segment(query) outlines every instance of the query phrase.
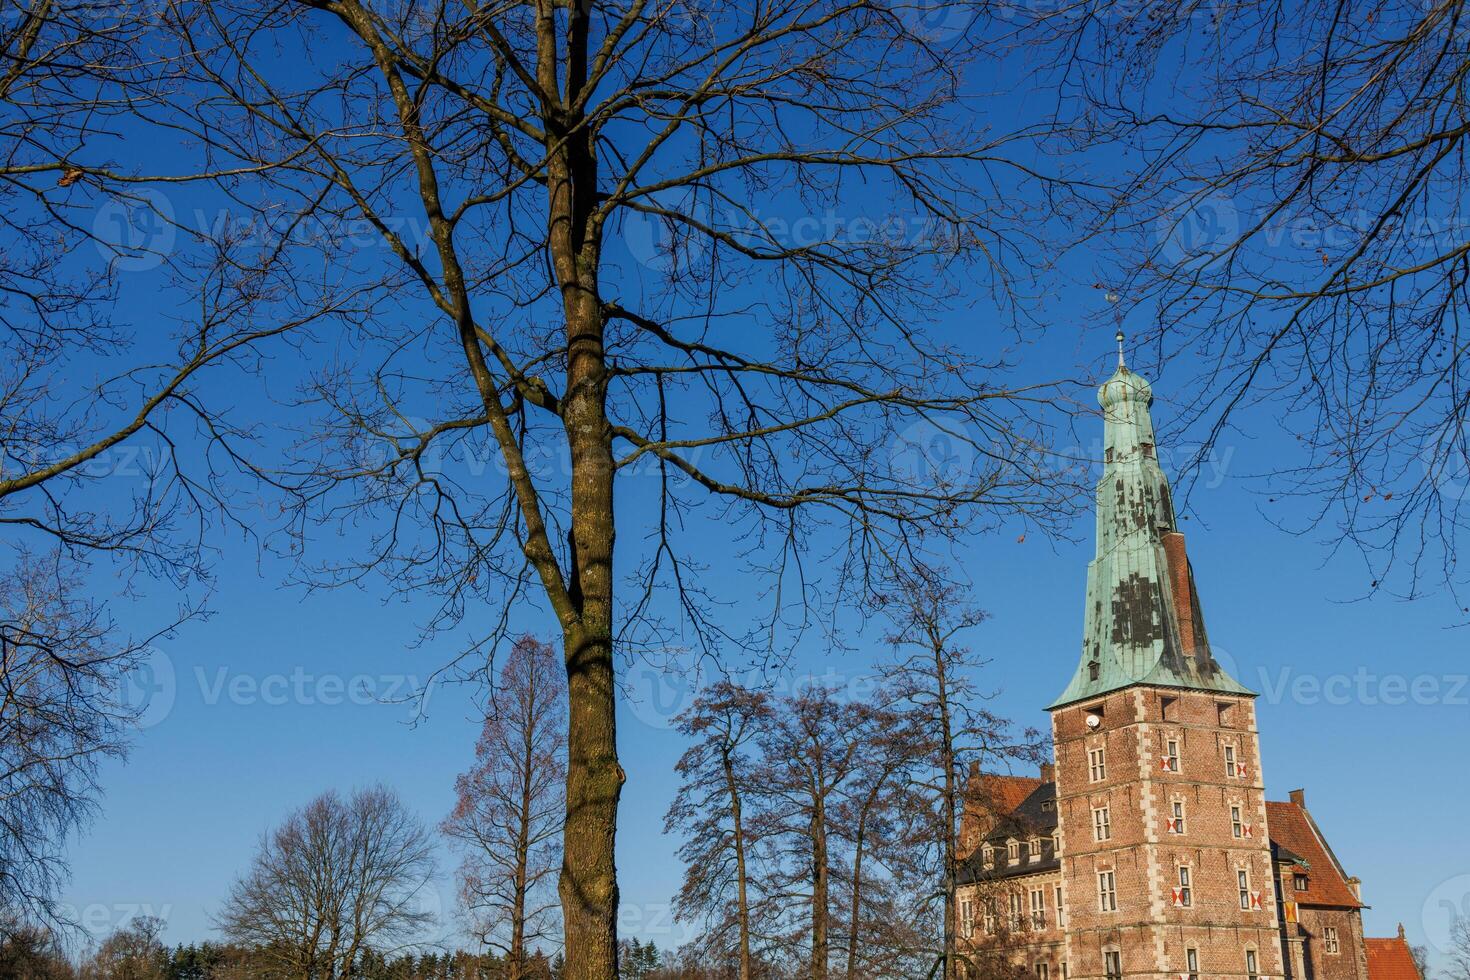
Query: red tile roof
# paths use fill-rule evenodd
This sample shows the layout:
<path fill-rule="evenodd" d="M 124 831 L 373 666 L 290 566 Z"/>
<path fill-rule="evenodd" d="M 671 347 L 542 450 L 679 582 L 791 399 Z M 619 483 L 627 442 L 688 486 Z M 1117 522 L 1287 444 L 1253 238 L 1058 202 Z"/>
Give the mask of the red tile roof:
<path fill-rule="evenodd" d="M 1369 980 L 1423 980 L 1413 958 L 1411 950 L 1406 940 L 1401 938 L 1365 938 Z"/>
<path fill-rule="evenodd" d="M 1355 895 L 1340 867 L 1322 839 L 1304 807 L 1297 803 L 1266 802 L 1270 841 L 1305 861 L 1309 888 L 1304 892 L 1295 891 L 1289 876 L 1282 881 L 1285 900 L 1307 905 L 1319 905 L 1358 908 L 1363 904 Z"/>
<path fill-rule="evenodd" d="M 970 791 L 976 803 L 990 806 L 995 814 L 1002 816 L 1010 815 L 1034 792 L 1044 784 L 1040 778 L 983 773 L 979 775 L 978 783 L 972 782 Z"/>

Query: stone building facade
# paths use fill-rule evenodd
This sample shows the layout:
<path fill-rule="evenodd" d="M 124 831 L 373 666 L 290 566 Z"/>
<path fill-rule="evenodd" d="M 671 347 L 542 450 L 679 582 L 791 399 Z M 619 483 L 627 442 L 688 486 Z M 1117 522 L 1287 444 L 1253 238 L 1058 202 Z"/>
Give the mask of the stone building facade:
<path fill-rule="evenodd" d="M 1023 971 L 1042 980 L 1266 980 L 1371 980 L 1359 883 L 1345 873 L 1298 791 L 1285 803 L 1265 799 L 1254 695 L 1228 674 L 1211 653 L 1193 572 L 1175 517 L 1168 483 L 1158 463 L 1147 382 L 1124 366 L 1121 355 L 1117 371 L 1099 390 L 1105 427 L 1103 474 L 1098 486 L 1096 556 L 1089 566 L 1082 651 L 1075 675 L 1050 709 L 1054 759 L 1036 778 L 972 773 L 962 836 L 966 856 L 957 893 L 957 921 L 973 975 L 987 977 Z"/>

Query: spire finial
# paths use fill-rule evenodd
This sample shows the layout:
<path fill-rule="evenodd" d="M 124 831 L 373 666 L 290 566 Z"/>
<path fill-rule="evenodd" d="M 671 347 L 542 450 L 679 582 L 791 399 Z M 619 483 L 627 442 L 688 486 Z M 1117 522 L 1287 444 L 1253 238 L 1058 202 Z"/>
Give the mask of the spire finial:
<path fill-rule="evenodd" d="M 1118 363 L 1119 369 L 1126 369 L 1124 350 L 1125 335 L 1121 326 L 1122 314 L 1119 305 L 1121 297 L 1117 291 L 1109 289 L 1105 295 L 1105 300 L 1115 308 L 1115 316 L 1118 322 L 1118 328 L 1115 339 L 1118 345 Z"/>

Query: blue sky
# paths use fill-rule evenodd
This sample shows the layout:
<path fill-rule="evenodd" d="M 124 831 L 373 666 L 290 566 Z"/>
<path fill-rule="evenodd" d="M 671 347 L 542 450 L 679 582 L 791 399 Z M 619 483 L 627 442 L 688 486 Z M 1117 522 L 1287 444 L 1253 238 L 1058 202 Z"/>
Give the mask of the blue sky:
<path fill-rule="evenodd" d="M 211 937 L 211 916 L 260 835 L 287 811 L 322 791 L 381 781 L 398 790 L 427 821 L 436 822 L 450 809 L 453 776 L 468 764 L 476 729 L 474 690 L 461 684 L 433 687 L 422 720 L 405 704 L 379 703 L 428 679 L 453 649 L 415 646 L 422 607 L 351 589 L 308 594 L 282 583 L 290 568 L 243 545 L 224 546 L 211 618 L 161 642 L 147 719 L 129 763 L 105 770 L 105 813 L 70 850 L 75 875 L 66 897 L 87 923 L 106 928 L 144 911 L 165 917 L 170 942 Z M 1464 770 L 1463 749 L 1470 732 L 1464 641 L 1446 601 L 1351 601 L 1365 589 L 1359 566 L 1345 556 L 1327 564 L 1322 543 L 1271 528 L 1248 476 L 1284 451 L 1269 420 L 1257 419 L 1249 438 L 1227 437 L 1189 503 L 1193 519 L 1185 524 L 1213 644 L 1246 684 L 1259 692 L 1265 778 L 1272 799 L 1300 786 L 1349 871 L 1364 878 L 1369 933 L 1390 934 L 1401 920 L 1416 942 L 1442 935 L 1444 897 L 1461 902 L 1470 846 L 1453 816 L 1470 807 L 1467 782 L 1445 777 Z M 977 600 L 994 618 L 974 632 L 973 644 L 992 658 L 981 683 L 1003 691 L 997 706 L 1017 722 L 1035 725 L 1076 664 L 1091 516 L 1076 521 L 1072 542 L 1002 531 L 969 538 L 960 557 Z M 681 743 L 666 725 L 670 707 L 688 699 L 686 681 L 638 667 L 629 681 L 639 699 L 623 704 L 619 746 L 629 777 L 623 800 L 619 852 L 627 931 L 672 946 L 686 935 L 667 913 L 681 871 L 661 827 Z M 861 681 L 883 644 L 850 624 L 855 653 L 801 649 L 793 669 Z M 1101 332 L 1057 328 L 1051 347 L 1110 346 Z M 1169 431 L 1169 378 L 1154 379 L 1156 421 Z M 451 904 L 451 856 L 446 853 L 436 901 Z M 167 596 L 125 611 L 142 619 L 165 608 Z"/>
<path fill-rule="evenodd" d="M 454 636 L 418 643 L 432 604 L 421 598 L 383 600 L 381 588 L 312 592 L 287 584 L 294 568 L 235 537 L 219 540 L 211 616 L 158 643 L 152 673 L 138 680 L 149 706 L 129 762 L 105 768 L 103 814 L 69 849 L 74 875 L 65 897 L 85 926 L 101 934 L 142 913 L 164 917 L 170 943 L 210 938 L 213 914 L 263 832 L 319 792 L 381 782 L 397 790 L 432 825 L 449 812 L 455 775 L 469 764 L 476 733 L 476 688 L 446 683 L 432 687 L 421 719 L 408 704 L 382 703 L 419 686 L 458 651 Z M 1456 819 L 1470 807 L 1463 752 L 1470 735 L 1470 689 L 1455 609 L 1439 596 L 1405 604 L 1385 595 L 1360 602 L 1368 577 L 1350 552 L 1329 561 L 1323 536 L 1283 534 L 1254 474 L 1276 467 L 1296 449 L 1264 405 L 1227 432 L 1188 503 L 1187 534 L 1212 643 L 1240 680 L 1263 695 L 1258 709 L 1269 797 L 1279 800 L 1299 786 L 1349 871 L 1364 879 L 1369 934 L 1390 935 L 1401 920 L 1415 942 L 1444 940 L 1447 901 L 1459 907 L 1470 895 L 1470 843 Z M 1002 692 L 994 707 L 1023 725 L 1045 726 L 1044 710 L 1075 669 L 1092 530 L 1090 511 L 1073 523 L 1070 540 L 1051 540 L 1015 527 L 969 536 L 957 556 L 979 604 L 993 616 L 971 639 L 992 660 L 979 685 Z M 620 751 L 627 776 L 618 846 L 625 932 L 672 947 L 689 935 L 668 913 L 681 871 L 662 825 L 682 747 L 667 718 L 690 695 L 685 676 L 636 667 L 621 714 Z M 1021 352 L 1013 379 L 1038 382 L 1065 375 L 1100 380 L 1109 368 L 1113 326 L 1097 320 L 1102 298 L 1092 287 L 1095 257 L 1083 253 L 1060 269 L 1039 314 L 1045 330 Z M 812 634 L 794 652 L 792 670 L 863 683 L 882 648 L 879 629 L 851 613 L 840 623 L 853 651 L 830 654 Z M 992 350 L 1003 334 L 977 283 L 974 302 L 934 324 L 948 340 Z M 1189 381 L 1187 364 L 1153 380 L 1163 462 L 1191 434 L 1172 432 L 1171 396 Z M 157 589 L 137 600 L 114 598 L 114 612 L 125 625 L 154 623 L 172 611 L 175 597 Z M 644 546 L 636 489 L 624 491 L 618 562 L 629 569 Z M 159 313 L 147 276 L 130 278 L 120 311 L 140 324 Z M 716 591 L 748 602 L 753 586 L 717 558 L 705 574 Z M 722 527 L 692 524 L 690 547 L 712 557 L 729 553 Z M 434 901 L 452 906 L 452 857 L 446 850 Z M 245 416 L 276 411 L 261 395 L 242 390 L 237 408 Z M 1098 445 L 1101 421 L 1089 417 L 1076 431 L 1084 452 Z M 515 616 L 522 628 L 546 632 L 545 620 L 530 606 Z M 182 220 L 200 202 L 181 190 L 170 201 Z M 354 544 L 322 533 L 318 545 L 327 552 Z M 723 613 L 733 624 L 746 615 L 739 603 Z"/>

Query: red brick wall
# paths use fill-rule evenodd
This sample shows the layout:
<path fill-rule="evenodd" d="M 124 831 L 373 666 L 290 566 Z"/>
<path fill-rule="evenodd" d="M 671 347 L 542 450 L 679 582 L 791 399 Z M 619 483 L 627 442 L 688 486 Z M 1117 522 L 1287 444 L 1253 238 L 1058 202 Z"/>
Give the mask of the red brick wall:
<path fill-rule="evenodd" d="M 1198 949 L 1201 973 L 1222 979 L 1246 976 L 1245 948 L 1255 948 L 1260 977 L 1283 976 L 1253 705 L 1250 699 L 1137 687 L 1053 712 L 1061 828 L 1064 893 L 1069 909 L 1066 947 L 1071 979 L 1102 978 L 1104 948 L 1121 951 L 1125 977 L 1175 978 L 1185 970 L 1186 948 Z M 1191 908 L 1174 908 L 1171 893 L 1180 863 L 1191 868 L 1193 903 Z M 1118 911 L 1100 912 L 1097 873 L 1107 870 L 1116 874 Z M 1260 908 L 1240 910 L 1236 870 L 1248 870 L 1251 891 L 1259 892 Z M 1113 834 L 1108 842 L 1093 841 L 1092 809 L 1107 805 Z M 1185 834 L 1170 834 L 1164 822 L 1176 797 L 1185 804 Z M 1100 747 L 1106 750 L 1107 777 L 1099 782 L 1090 780 L 1088 751 Z M 1180 771 L 1163 772 L 1159 760 L 1170 737 L 1179 743 Z M 1236 840 L 1230 818 L 1230 806 L 1237 805 L 1253 836 Z M 1237 764 L 1249 767 L 1245 776 L 1227 777 L 1223 747 L 1234 746 Z M 1101 724 L 1093 730 L 1084 721 L 1089 713 L 1101 715 Z M 1219 705 L 1229 705 L 1229 718 L 1222 724 Z M 1166 718 L 1165 699 L 1174 699 Z"/>

